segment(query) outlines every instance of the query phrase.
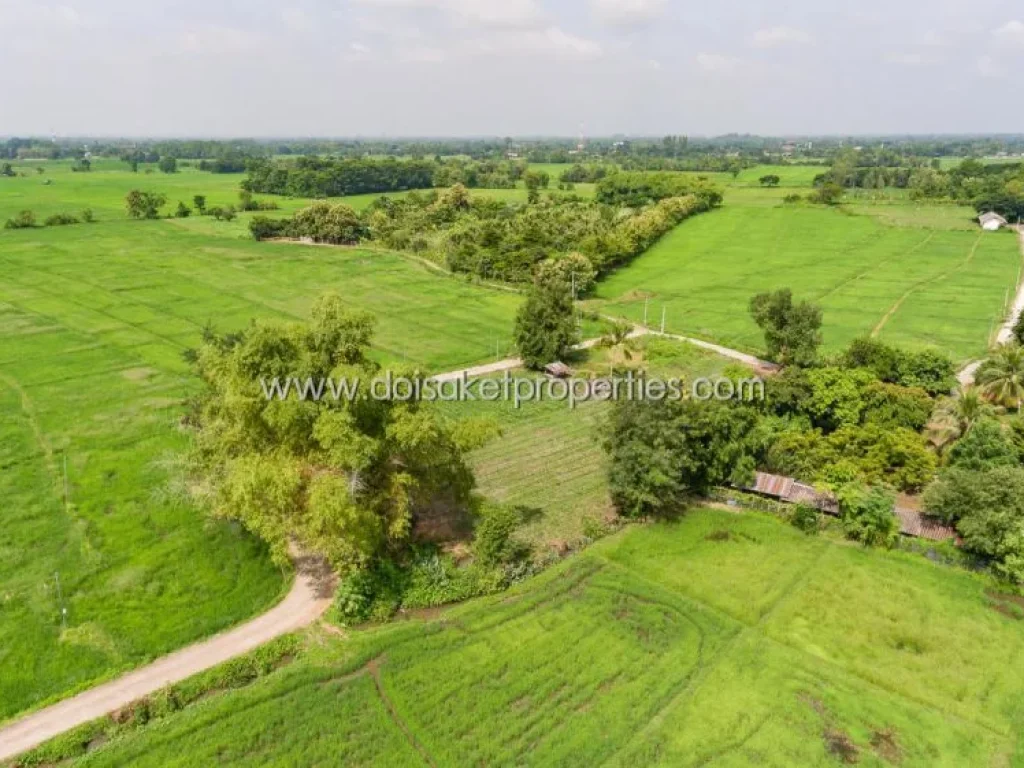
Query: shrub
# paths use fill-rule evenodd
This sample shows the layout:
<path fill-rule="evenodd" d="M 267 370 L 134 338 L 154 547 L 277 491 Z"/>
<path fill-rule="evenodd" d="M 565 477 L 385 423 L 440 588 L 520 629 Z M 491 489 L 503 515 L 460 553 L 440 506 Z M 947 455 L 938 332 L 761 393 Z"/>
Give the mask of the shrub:
<path fill-rule="evenodd" d="M 84 208 L 81 213 L 81 218 L 83 222 L 87 223 L 91 223 L 95 222 L 95 218 L 94 213 L 91 208 Z"/>
<path fill-rule="evenodd" d="M 986 418 L 977 422 L 971 430 L 953 446 L 949 453 L 949 465 L 965 469 L 978 471 L 990 469 L 999 466 L 1019 466 L 1018 450 L 1010 436 L 1005 432 L 1000 422 L 991 418 Z"/>
<path fill-rule="evenodd" d="M 36 226 L 36 221 L 34 213 L 29 210 L 23 210 L 16 215 L 5 222 L 4 229 L 16 229 L 31 228 Z"/>
<path fill-rule="evenodd" d="M 292 229 L 292 222 L 287 219 L 275 219 L 264 216 L 255 216 L 250 220 L 249 227 L 250 231 L 254 239 L 261 240 L 279 237 L 287 237 L 291 235 Z"/>
<path fill-rule="evenodd" d="M 370 568 L 354 572 L 344 578 L 336 593 L 334 607 L 337 618 L 342 623 L 360 623 L 368 621 L 386 621 L 401 609 L 433 607 L 501 591 L 511 582 L 505 569 L 477 563 L 460 568 L 450 556 L 441 554 L 429 548 L 415 552 L 409 563 L 401 564 L 388 560 L 380 561 Z"/>
<path fill-rule="evenodd" d="M 524 545 L 514 539 L 514 533 L 522 522 L 522 514 L 520 508 L 499 504 L 486 504 L 482 509 L 475 529 L 473 551 L 476 558 L 482 564 L 492 566 L 506 564 L 522 558 L 525 554 Z"/>
<path fill-rule="evenodd" d="M 179 201 L 176 210 L 175 208 L 174 216 L 178 218 L 185 218 L 191 215 L 191 210 L 184 202 Z"/>
<path fill-rule="evenodd" d="M 790 521 L 793 526 L 805 533 L 811 535 L 816 534 L 820 531 L 821 519 L 819 511 L 814 507 L 804 504 L 797 504 L 794 508 L 790 516 Z"/>
<path fill-rule="evenodd" d="M 847 486 L 838 493 L 842 523 L 846 536 L 867 546 L 891 547 L 897 540 L 899 533 L 899 522 L 894 512 L 895 498 L 892 493 L 878 487 L 867 489 L 860 486 Z"/>
<path fill-rule="evenodd" d="M 78 224 L 80 220 L 71 214 L 63 213 L 51 215 L 44 220 L 44 226 L 60 226 Z"/>

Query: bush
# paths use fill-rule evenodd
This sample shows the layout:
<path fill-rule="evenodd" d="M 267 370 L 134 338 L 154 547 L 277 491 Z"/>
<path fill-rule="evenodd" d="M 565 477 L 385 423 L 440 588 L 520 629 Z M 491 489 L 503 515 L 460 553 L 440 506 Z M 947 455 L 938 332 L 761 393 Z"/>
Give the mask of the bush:
<path fill-rule="evenodd" d="M 177 218 L 185 218 L 191 215 L 191 210 L 184 202 L 179 201 L 176 210 L 175 208 L 174 216 Z"/>
<path fill-rule="evenodd" d="M 402 599 L 402 607 L 409 609 L 433 607 L 502 591 L 508 583 L 503 569 L 477 564 L 459 568 L 450 557 L 435 554 L 418 559 L 410 570 L 408 585 Z"/>
<path fill-rule="evenodd" d="M 84 208 L 81 213 L 81 218 L 83 222 L 87 223 L 91 223 L 95 222 L 95 217 L 93 212 L 91 208 Z"/>
<path fill-rule="evenodd" d="M 236 216 L 236 209 L 232 206 L 223 207 L 219 206 L 215 206 L 207 209 L 207 213 L 212 216 L 217 220 L 232 221 Z"/>
<path fill-rule="evenodd" d="M 250 220 L 249 227 L 251 233 L 254 239 L 259 240 L 290 236 L 292 232 L 292 222 L 287 219 L 275 219 L 264 216 L 255 216 Z"/>
<path fill-rule="evenodd" d="M 36 226 L 36 221 L 34 213 L 29 210 L 23 210 L 14 217 L 7 220 L 4 226 L 5 229 L 16 229 L 31 228 Z"/>
<path fill-rule="evenodd" d="M 793 526 L 805 533 L 811 535 L 817 534 L 820 530 L 821 524 L 821 516 L 818 510 L 811 506 L 804 504 L 798 504 L 794 507 L 790 517 L 790 521 Z"/>
<path fill-rule="evenodd" d="M 890 492 L 878 487 L 867 489 L 857 486 L 847 486 L 839 491 L 840 515 L 846 536 L 867 546 L 891 547 L 899 537 L 899 521 L 894 512 L 895 496 Z"/>
<path fill-rule="evenodd" d="M 414 552 L 412 559 L 404 565 L 382 560 L 370 568 L 354 572 L 344 578 L 337 591 L 334 606 L 337 618 L 342 623 L 382 622 L 387 620 L 401 609 L 434 607 L 500 591 L 507 588 L 511 580 L 505 569 L 477 563 L 460 568 L 451 557 L 429 549 Z"/>
<path fill-rule="evenodd" d="M 522 522 L 522 513 L 520 508 L 499 504 L 486 504 L 481 511 L 479 520 L 476 525 L 473 546 L 473 552 L 477 561 L 485 565 L 494 566 L 506 564 L 523 558 L 527 551 L 523 544 L 515 540 L 513 535 Z"/>
<path fill-rule="evenodd" d="M 950 450 L 948 459 L 949 465 L 963 469 L 979 471 L 990 469 L 999 466 L 1019 466 L 1018 450 L 1010 436 L 1005 432 L 999 421 L 991 418 L 986 418 L 977 422 L 967 435 L 959 440 Z"/>
<path fill-rule="evenodd" d="M 52 215 L 46 218 L 44 222 L 44 226 L 58 226 L 71 225 L 80 223 L 78 218 L 70 214 L 61 213 Z"/>

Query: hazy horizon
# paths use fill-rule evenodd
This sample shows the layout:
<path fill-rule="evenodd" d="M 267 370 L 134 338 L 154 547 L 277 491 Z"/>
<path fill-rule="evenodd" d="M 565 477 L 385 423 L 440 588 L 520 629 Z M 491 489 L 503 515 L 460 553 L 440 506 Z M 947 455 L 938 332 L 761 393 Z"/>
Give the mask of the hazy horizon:
<path fill-rule="evenodd" d="M 36 5 L 0 0 L 0 92 L 4 93 L 0 135 L 120 137 L 425 137 L 687 135 L 827 136 L 1013 134 L 1024 130 L 1024 109 L 1016 102 L 1014 74 L 1024 66 L 1024 9 L 1008 0 L 863 1 L 854 8 L 825 9 L 807 0 L 772 9 L 744 0 L 729 0 L 696 9 L 665 0 L 293 0 L 286 4 L 254 8 L 235 2 L 212 4 L 189 0 L 135 4 L 120 0 L 78 0 Z"/>

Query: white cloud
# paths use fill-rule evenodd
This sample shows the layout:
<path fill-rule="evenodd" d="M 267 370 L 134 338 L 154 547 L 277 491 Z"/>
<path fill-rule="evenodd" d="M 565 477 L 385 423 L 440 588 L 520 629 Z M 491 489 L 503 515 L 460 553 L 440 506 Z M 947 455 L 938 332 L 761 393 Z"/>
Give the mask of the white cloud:
<path fill-rule="evenodd" d="M 502 27 L 527 27 L 536 26 L 544 20 L 545 15 L 537 0 L 352 0 L 363 5 L 396 9 L 423 9 L 439 11 L 455 20 L 468 24 Z"/>
<path fill-rule="evenodd" d="M 887 61 L 891 63 L 909 67 L 916 67 L 929 66 L 934 64 L 935 60 L 928 56 L 918 53 L 891 53 L 885 57 Z"/>
<path fill-rule="evenodd" d="M 756 46 L 766 48 L 788 45 L 798 45 L 811 43 L 812 39 L 809 33 L 798 28 L 780 25 L 757 30 L 754 34 L 753 41 Z"/>
<path fill-rule="evenodd" d="M 920 44 L 925 46 L 940 47 L 946 45 L 946 40 L 940 33 L 934 30 L 929 30 L 924 32 L 920 39 Z"/>
<path fill-rule="evenodd" d="M 650 23 L 661 15 L 666 6 L 666 0 L 591 0 L 592 10 L 597 19 L 604 23 L 617 26 L 635 26 Z"/>
<path fill-rule="evenodd" d="M 180 48 L 185 52 L 191 54 L 204 54 L 217 55 L 238 54 L 256 49 L 261 43 L 261 38 L 257 35 L 242 29 L 212 24 L 201 24 L 190 27 L 180 37 Z"/>
<path fill-rule="evenodd" d="M 736 71 L 742 63 L 740 59 L 730 56 L 720 54 L 708 53 L 698 53 L 695 58 L 698 66 L 703 72 L 724 74 Z"/>
<path fill-rule="evenodd" d="M 447 57 L 443 50 L 436 48 L 424 46 L 417 46 L 402 51 L 401 55 L 401 59 L 408 62 L 431 63 L 439 63 L 445 61 Z"/>
<path fill-rule="evenodd" d="M 351 42 L 342 57 L 343 60 L 349 62 L 364 62 L 373 58 L 372 54 L 372 50 L 369 46 L 357 41 Z"/>
<path fill-rule="evenodd" d="M 601 57 L 604 52 L 602 46 L 595 41 L 570 34 L 555 25 L 543 29 L 486 37 L 466 41 L 462 47 L 466 53 L 484 55 L 500 55 L 530 53 L 545 53 L 565 58 L 592 59 Z"/>
<path fill-rule="evenodd" d="M 603 52 L 601 46 L 597 42 L 583 38 L 564 32 L 561 28 L 552 26 L 545 29 L 534 43 L 537 47 L 547 49 L 556 52 L 567 53 L 582 58 L 595 58 L 601 56 Z"/>
<path fill-rule="evenodd" d="M 1002 77 L 1006 72 L 999 63 L 991 56 L 986 55 L 979 58 L 977 62 L 977 70 L 981 76 L 995 78 Z"/>
<path fill-rule="evenodd" d="M 1011 20 L 1006 23 L 997 29 L 993 31 L 993 37 L 1001 44 L 1020 47 L 1024 47 L 1024 23 L 1019 20 Z"/>
<path fill-rule="evenodd" d="M 301 9 L 290 7 L 286 7 L 280 11 L 281 18 L 286 27 L 299 32 L 308 30 L 311 26 L 308 17 Z"/>

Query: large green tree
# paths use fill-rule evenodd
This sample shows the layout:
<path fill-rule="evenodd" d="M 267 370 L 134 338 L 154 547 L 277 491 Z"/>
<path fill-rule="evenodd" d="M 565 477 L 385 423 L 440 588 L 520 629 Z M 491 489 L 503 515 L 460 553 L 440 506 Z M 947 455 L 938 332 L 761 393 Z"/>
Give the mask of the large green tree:
<path fill-rule="evenodd" d="M 130 191 L 126 197 L 126 208 L 130 217 L 135 218 L 156 219 L 159 215 L 159 210 L 167 201 L 166 194 L 142 191 L 137 189 Z"/>
<path fill-rule="evenodd" d="M 749 458 L 748 437 L 758 417 L 751 409 L 723 402 L 666 399 L 652 400 L 623 399 L 613 406 L 605 446 L 609 459 L 609 477 L 612 500 L 620 515 L 628 517 L 644 517 L 664 515 L 680 509 L 687 499 L 705 494 L 714 486 L 729 481 L 740 466 L 748 470 Z"/>
<path fill-rule="evenodd" d="M 237 520 L 268 543 L 276 560 L 283 562 L 292 539 L 305 549 L 323 555 L 339 570 L 357 569 L 407 545 L 419 512 L 442 509 L 458 515 L 467 508 L 474 477 L 462 457 L 470 437 L 415 400 L 370 396 L 371 379 L 384 374 L 367 355 L 373 324 L 371 316 L 346 310 L 338 296 L 327 295 L 315 303 L 308 324 L 255 323 L 243 333 L 226 338 L 209 333 L 194 358 L 205 388 L 194 406 L 196 483 L 218 516 Z M 320 384 L 320 398 L 315 396 L 316 385 L 329 377 L 334 381 L 360 382 L 357 394 L 334 395 Z M 295 376 L 300 386 L 281 394 L 280 384 Z M 298 395 L 304 381 L 314 384 Z"/>
<path fill-rule="evenodd" d="M 518 312 L 515 323 L 515 342 L 525 365 L 536 370 L 567 356 L 578 339 L 578 332 L 574 316 L 573 302 L 569 286 L 558 280 L 547 282 L 535 282 Z"/>
<path fill-rule="evenodd" d="M 794 303 L 791 289 L 785 288 L 774 291 L 762 293 L 753 297 L 750 302 L 750 312 L 754 320 L 763 331 L 769 357 L 782 364 L 809 365 L 815 361 L 821 341 L 822 309 L 809 302 Z"/>
<path fill-rule="evenodd" d="M 954 468 L 943 473 L 942 478 L 927 489 L 924 499 L 926 510 L 955 525 L 963 538 L 965 548 L 992 559 L 996 572 L 1008 579 L 1019 582 L 1024 581 L 1024 470 L 1019 467 L 999 466 L 983 472 Z"/>

